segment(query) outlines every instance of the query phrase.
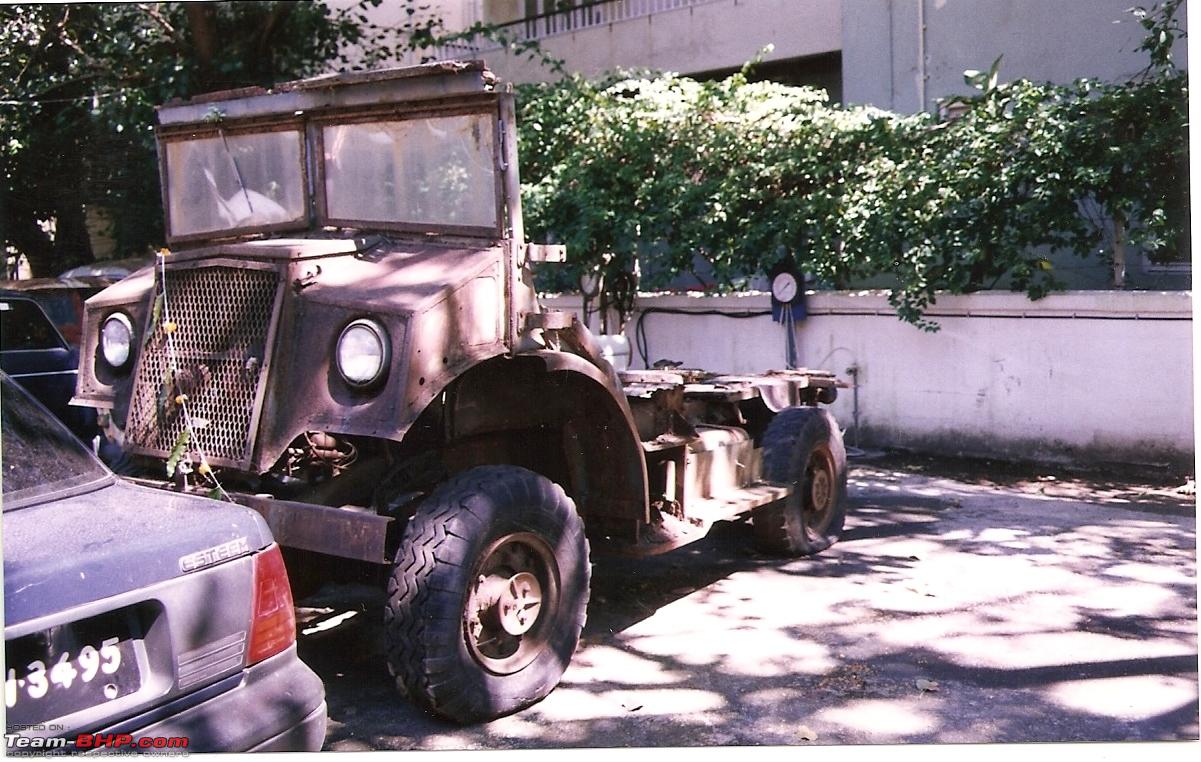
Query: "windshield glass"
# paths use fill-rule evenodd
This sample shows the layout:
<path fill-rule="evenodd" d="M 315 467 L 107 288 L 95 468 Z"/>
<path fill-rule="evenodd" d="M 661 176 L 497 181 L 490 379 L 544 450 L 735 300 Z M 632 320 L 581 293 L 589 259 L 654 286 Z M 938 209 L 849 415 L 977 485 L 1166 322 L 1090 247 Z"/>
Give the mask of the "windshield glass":
<path fill-rule="evenodd" d="M 323 131 L 326 213 L 329 220 L 424 225 L 439 227 L 496 227 L 498 221 L 494 133 L 493 120 L 487 113 L 327 126 Z"/>
<path fill-rule="evenodd" d="M 3 415 L 0 421 L 0 461 L 3 467 L 3 504 L 6 511 L 41 495 L 80 487 L 108 477 L 107 470 L 68 430 L 6 376 L 0 379 L 0 406 Z"/>
<path fill-rule="evenodd" d="M 230 135 L 166 142 L 168 176 L 169 222 L 172 236 L 189 236 L 231 229 L 241 229 L 304 221 L 306 207 L 302 166 L 302 132 L 298 130 L 282 130 L 263 133 Z"/>

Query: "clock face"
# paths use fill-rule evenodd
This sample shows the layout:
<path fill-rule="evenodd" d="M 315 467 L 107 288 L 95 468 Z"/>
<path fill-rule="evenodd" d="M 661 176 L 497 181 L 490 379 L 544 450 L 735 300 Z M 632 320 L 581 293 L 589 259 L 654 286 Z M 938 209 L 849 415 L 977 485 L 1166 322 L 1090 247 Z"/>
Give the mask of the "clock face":
<path fill-rule="evenodd" d="M 797 296 L 799 289 L 799 285 L 796 276 L 791 273 L 786 272 L 777 274 L 772 282 L 771 287 L 772 296 L 779 302 L 784 303 L 790 303 Z"/>

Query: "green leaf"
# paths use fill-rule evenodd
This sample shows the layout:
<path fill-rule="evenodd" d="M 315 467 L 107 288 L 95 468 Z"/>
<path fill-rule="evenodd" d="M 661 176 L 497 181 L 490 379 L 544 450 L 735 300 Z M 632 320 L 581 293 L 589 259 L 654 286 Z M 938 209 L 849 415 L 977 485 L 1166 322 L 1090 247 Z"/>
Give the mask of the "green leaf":
<path fill-rule="evenodd" d="M 160 322 L 164 300 L 164 293 L 158 292 L 155 297 L 152 308 L 151 320 L 149 326 L 143 339 L 143 350 L 147 346 L 151 338 L 157 330 Z"/>
<path fill-rule="evenodd" d="M 173 400 L 173 375 L 171 369 L 167 367 L 164 371 L 156 397 L 156 419 L 160 430 L 166 428 L 168 420 L 168 403 Z"/>
<path fill-rule="evenodd" d="M 185 428 L 179 435 L 174 446 L 170 452 L 166 462 L 166 471 L 168 478 L 174 477 L 178 464 L 183 456 L 190 440 L 190 436 L 189 431 Z"/>

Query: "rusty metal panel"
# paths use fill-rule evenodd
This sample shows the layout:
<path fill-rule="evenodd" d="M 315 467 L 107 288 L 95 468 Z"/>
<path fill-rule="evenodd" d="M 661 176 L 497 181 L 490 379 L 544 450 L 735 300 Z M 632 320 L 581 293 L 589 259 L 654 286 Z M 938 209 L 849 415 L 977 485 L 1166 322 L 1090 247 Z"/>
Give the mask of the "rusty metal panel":
<path fill-rule="evenodd" d="M 373 563 L 389 563 L 386 544 L 387 530 L 393 519 L 358 508 L 337 508 L 237 493 L 232 496 L 236 501 L 260 513 L 267 522 L 276 541 L 283 546 Z"/>
<path fill-rule="evenodd" d="M 481 361 L 505 352 L 502 326 L 504 306 L 501 278 L 502 247 L 463 248 L 383 242 L 350 256 L 292 260 L 289 264 L 284 310 L 291 318 L 281 324 L 276 347 L 304 347 L 306 351 L 285 351 L 278 356 L 268 384 L 261 429 L 255 452 L 255 471 L 267 470 L 295 438 L 308 430 L 400 440 L 418 415 L 451 381 Z M 377 388 L 354 390 L 342 380 L 332 362 L 339 333 L 350 321 L 366 317 L 378 321 L 388 332 L 392 361 L 386 378 Z"/>
<path fill-rule="evenodd" d="M 157 109 L 158 123 L 164 126 L 201 123 L 217 108 L 225 119 L 233 120 L 292 114 L 296 112 L 369 106 L 380 104 L 451 98 L 491 92 L 496 78 L 477 61 L 452 65 L 440 64 L 377 71 L 367 75 L 334 75 L 279 85 L 275 91 L 248 95 L 244 90 L 210 94 L 190 102 L 164 105 Z"/>
<path fill-rule="evenodd" d="M 81 336 L 79 371 L 75 396 L 71 403 L 119 411 L 122 423 L 132 380 L 130 369 L 116 370 L 107 365 L 100 350 L 100 330 L 104 320 L 119 309 L 128 315 L 132 325 L 138 328 L 134 338 L 132 362 L 136 363 L 142 335 L 141 328 L 145 324 L 149 306 L 148 295 L 152 292 L 154 284 L 154 269 L 147 266 L 86 300 Z"/>

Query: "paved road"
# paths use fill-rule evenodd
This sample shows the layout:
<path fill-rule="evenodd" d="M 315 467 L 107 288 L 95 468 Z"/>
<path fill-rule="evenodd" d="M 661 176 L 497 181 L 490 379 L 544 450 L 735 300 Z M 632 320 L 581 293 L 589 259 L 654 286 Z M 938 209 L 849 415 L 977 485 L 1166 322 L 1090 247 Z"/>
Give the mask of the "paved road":
<path fill-rule="evenodd" d="M 989 482 L 971 469 L 889 460 L 855 463 L 851 477 L 851 510 L 842 542 L 815 559 L 781 560 L 757 556 L 745 524 L 721 524 L 701 543 L 657 558 L 597 565 L 588 623 L 581 647 L 558 689 L 537 706 L 486 725 L 462 728 L 433 719 L 397 698 L 384 666 L 377 600 L 363 589 L 326 590 L 309 612 L 301 642 L 301 654 L 326 681 L 331 708 L 326 749 L 492 749 L 584 747 L 1167 740 L 1198 738 L 1196 539 L 1193 498 L 1143 484 L 1074 479 L 1033 472 Z"/>

